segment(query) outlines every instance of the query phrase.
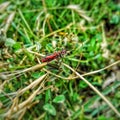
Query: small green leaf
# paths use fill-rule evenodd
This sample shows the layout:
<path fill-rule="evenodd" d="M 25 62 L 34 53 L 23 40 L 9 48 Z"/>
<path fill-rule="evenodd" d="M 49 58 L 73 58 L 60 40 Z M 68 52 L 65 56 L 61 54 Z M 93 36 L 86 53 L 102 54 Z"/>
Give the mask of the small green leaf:
<path fill-rule="evenodd" d="M 76 102 L 78 100 L 79 96 L 76 91 L 74 94 L 73 92 L 73 96 L 71 97 L 73 97 L 73 101 Z"/>
<path fill-rule="evenodd" d="M 51 91 L 52 90 L 48 89 L 45 94 L 45 102 L 47 103 L 51 98 Z"/>
<path fill-rule="evenodd" d="M 43 109 L 49 113 L 50 114 L 54 116 L 56 115 L 56 111 L 53 105 L 52 105 L 48 103 L 44 105 L 43 108 Z"/>
<path fill-rule="evenodd" d="M 116 91 L 115 97 L 120 99 L 120 91 L 118 91 L 117 93 Z"/>
<path fill-rule="evenodd" d="M 16 51 L 20 49 L 21 48 L 21 44 L 18 42 L 13 45 L 14 51 Z"/>
<path fill-rule="evenodd" d="M 40 72 L 33 72 L 31 75 L 32 77 L 36 79 L 40 77 L 41 73 L 40 75 Z"/>
<path fill-rule="evenodd" d="M 24 51 L 30 61 L 34 61 L 35 56 L 34 55 L 30 53 L 26 50 L 27 51 Z"/>
<path fill-rule="evenodd" d="M 50 44 L 50 43 L 46 45 L 46 50 L 50 53 L 53 51 L 52 44 Z"/>
<path fill-rule="evenodd" d="M 83 88 L 83 89 L 87 87 L 88 86 L 84 81 L 80 81 L 79 83 L 79 87 L 80 89 Z"/>
<path fill-rule="evenodd" d="M 65 100 L 65 96 L 63 95 L 60 95 L 56 96 L 53 100 L 54 103 L 63 103 Z"/>
<path fill-rule="evenodd" d="M 110 21 L 111 24 L 118 24 L 120 22 L 120 18 L 119 15 L 115 15 L 117 14 L 113 15 Z"/>

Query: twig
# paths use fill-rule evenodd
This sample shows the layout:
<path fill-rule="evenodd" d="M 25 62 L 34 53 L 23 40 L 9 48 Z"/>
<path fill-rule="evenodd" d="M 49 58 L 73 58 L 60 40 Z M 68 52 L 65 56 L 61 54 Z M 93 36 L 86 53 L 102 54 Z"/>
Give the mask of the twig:
<path fill-rule="evenodd" d="M 82 76 L 76 71 L 72 68 L 66 64 L 64 63 L 62 63 L 62 64 L 71 70 L 80 78 L 88 85 L 89 85 L 89 87 L 95 91 L 108 105 L 120 118 L 120 114 L 117 110 L 105 96 L 99 91 L 89 82 Z"/>
<path fill-rule="evenodd" d="M 46 76 L 48 74 L 46 74 L 40 77 L 36 80 L 34 81 L 29 85 L 18 92 L 18 95 L 20 95 L 24 93 L 26 91 L 37 86 Z"/>
<path fill-rule="evenodd" d="M 68 29 L 73 25 L 75 24 L 73 23 L 68 24 L 67 26 L 57 30 L 50 33 L 41 38 L 39 41 L 41 43 L 44 39 L 49 37 L 55 34 L 56 33 L 57 33 L 66 29 Z"/>
<path fill-rule="evenodd" d="M 4 27 L 4 31 L 6 34 L 8 30 L 10 26 L 10 25 L 12 22 L 15 16 L 15 12 L 12 12 L 8 17 Z"/>
<path fill-rule="evenodd" d="M 120 63 L 120 60 L 117 61 L 101 69 L 94 71 L 83 74 L 80 76 L 86 76 L 95 74 L 107 69 L 115 65 Z M 68 77 L 67 79 L 67 77 L 63 77 L 55 74 L 53 72 L 49 71 L 44 68 L 43 69 L 43 70 L 50 74 L 51 74 L 59 78 L 67 80 L 71 80 L 79 78 L 79 76 L 72 77 Z"/>
<path fill-rule="evenodd" d="M 39 64 L 36 65 L 29 68 L 24 69 L 14 73 L 6 75 L 7 77 L 11 77 L 11 76 L 19 74 L 24 73 L 31 71 L 32 71 L 43 68 L 43 67 L 47 65 L 46 61 L 45 63 Z"/>

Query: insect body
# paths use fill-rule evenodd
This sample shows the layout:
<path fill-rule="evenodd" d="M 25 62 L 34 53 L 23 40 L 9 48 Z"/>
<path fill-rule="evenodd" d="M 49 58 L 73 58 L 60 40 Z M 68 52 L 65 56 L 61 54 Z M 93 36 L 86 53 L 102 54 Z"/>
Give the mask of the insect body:
<path fill-rule="evenodd" d="M 67 51 L 65 50 L 60 51 L 56 52 L 51 55 L 47 56 L 40 61 L 43 62 L 49 62 L 53 60 L 58 58 L 59 57 L 60 57 L 65 54 L 66 54 Z"/>

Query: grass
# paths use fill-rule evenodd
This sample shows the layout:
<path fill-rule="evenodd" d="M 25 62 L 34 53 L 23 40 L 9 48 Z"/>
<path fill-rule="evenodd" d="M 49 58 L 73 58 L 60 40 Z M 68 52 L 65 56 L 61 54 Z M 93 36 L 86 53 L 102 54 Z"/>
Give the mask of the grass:
<path fill-rule="evenodd" d="M 23 0 L 12 0 L 6 1 L 0 0 L 0 52 L 0 115 L 1 119 L 11 119 L 48 120 L 57 119 L 66 120 L 108 120 L 106 119 L 115 120 L 120 118 L 120 92 L 119 94 L 120 87 L 120 55 L 119 51 L 120 45 L 120 4 L 118 1 L 106 0 L 99 1 L 99 0 L 82 1 L 76 0 L 71 1 L 67 0 L 63 1 L 51 0 L 47 1 L 29 0 L 31 1 Z M 47 55 L 54 53 L 56 51 L 60 51 L 64 49 L 68 52 L 61 58 L 56 59 L 50 62 L 41 63 L 41 59 Z"/>

